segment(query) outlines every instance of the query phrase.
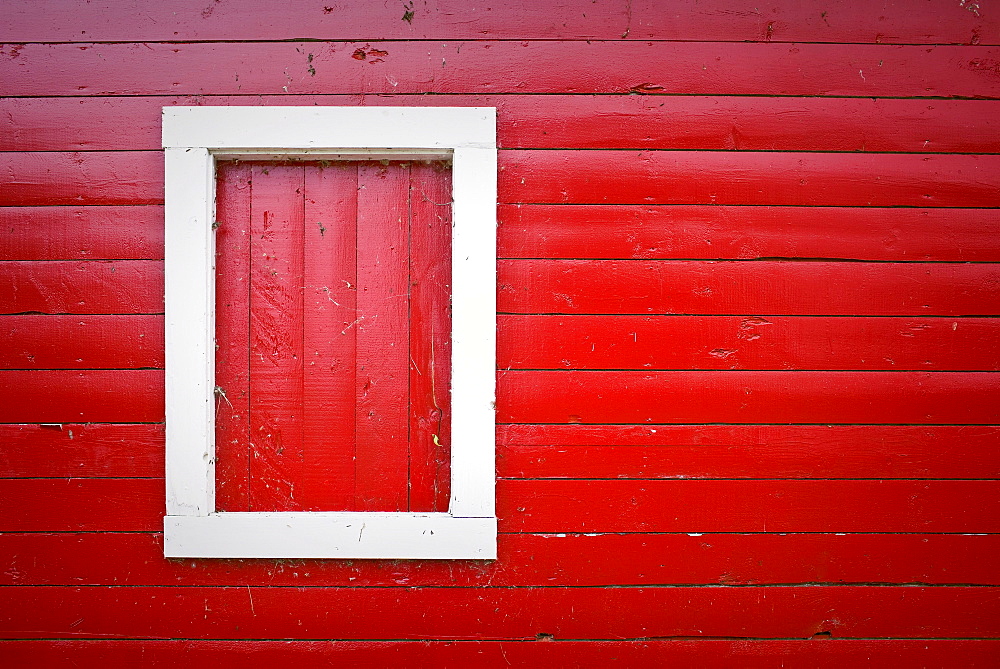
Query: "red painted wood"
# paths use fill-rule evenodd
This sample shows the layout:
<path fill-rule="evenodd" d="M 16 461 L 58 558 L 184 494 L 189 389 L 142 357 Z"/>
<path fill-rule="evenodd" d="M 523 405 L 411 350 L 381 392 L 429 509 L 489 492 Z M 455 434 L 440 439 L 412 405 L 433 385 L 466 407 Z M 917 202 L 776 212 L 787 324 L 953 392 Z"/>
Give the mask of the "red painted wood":
<path fill-rule="evenodd" d="M 358 169 L 355 163 L 305 169 L 305 230 L 304 245 L 306 320 L 303 327 L 304 365 L 302 420 L 305 447 L 301 498 L 307 509 L 346 510 L 354 508 L 356 486 L 355 467 L 356 361 L 358 257 Z"/>
<path fill-rule="evenodd" d="M 349 42 L 264 42 L 250 46 L 238 43 L 103 44 L 29 44 L 14 48 L 17 56 L 0 59 L 0 96 L 329 94 L 486 93 L 651 93 L 656 94 L 899 97 L 965 97 L 994 98 L 1000 95 L 1000 83 L 994 75 L 998 51 L 995 47 L 957 46 L 639 42 L 600 41 L 567 43 L 555 41 Z"/>
<path fill-rule="evenodd" d="M 940 532 L 997 533 L 998 527 L 997 481 L 706 481 L 510 481 L 506 481 L 498 498 L 498 511 L 505 531 L 552 532 L 749 532 Z"/>
<path fill-rule="evenodd" d="M 59 423 L 47 425 L 30 424 L 12 425 L 0 425 L 0 443 L 5 445 L 0 451 L 0 477 L 121 477 L 126 476 L 159 477 L 163 475 L 164 461 L 164 429 L 162 424 L 126 425 Z"/>
<path fill-rule="evenodd" d="M 250 331 L 251 235 L 251 165 L 220 162 L 217 167 L 216 227 L 215 363 L 216 408 L 215 417 L 215 463 L 216 511 L 250 511 L 250 424 L 251 402 L 249 382 L 250 368 L 250 349 L 247 343 Z"/>
<path fill-rule="evenodd" d="M 164 363 L 164 324 L 162 316 L 139 315 L 133 316 L 68 316 L 46 315 L 0 315 L 0 368 L 11 369 L 163 368 Z"/>
<path fill-rule="evenodd" d="M 409 344 L 410 340 L 408 271 L 409 267 L 408 235 L 409 168 L 396 163 L 388 165 L 362 163 L 358 167 L 357 323 L 356 398 L 356 509 L 363 511 L 406 511 L 408 503 L 409 445 Z"/>
<path fill-rule="evenodd" d="M 127 314 L 163 312 L 163 267 L 160 261 L 128 260 L 112 261 L 62 261 L 40 262 L 6 261 L 0 263 L 0 313 L 9 314 L 25 313 L 68 314 Z"/>
<path fill-rule="evenodd" d="M 996 207 L 1000 202 L 1000 156 L 944 155 L 929 156 L 829 154 L 630 151 L 507 151 L 498 176 L 502 202 L 531 203 L 772 205 L 933 207 Z"/>
<path fill-rule="evenodd" d="M 61 206 L 57 207 L 0 207 L 0 260 L 11 260 L 163 259 L 163 210 L 161 206 L 132 207 L 82 207 Z"/>
<path fill-rule="evenodd" d="M 580 532 L 924 532 L 997 533 L 1000 522 L 997 481 L 869 480 L 502 480 L 498 482 L 498 512 L 501 532 L 563 533 Z M 58 479 L 0 479 L 0 531 L 61 532 L 159 532 L 163 525 L 163 479 Z"/>
<path fill-rule="evenodd" d="M 450 280 L 447 273 L 449 216 L 450 181 L 439 167 L 420 165 L 412 183 L 409 164 L 256 165 L 250 185 L 246 165 L 224 166 L 219 188 L 220 274 L 217 303 L 224 312 L 219 320 L 218 383 L 228 395 L 219 397 L 219 508 L 226 510 L 443 510 L 447 508 L 447 439 L 439 409 L 448 409 Z M 409 370 L 423 366 L 427 381 Z M 249 296 L 243 276 L 252 276 Z M 253 229 L 247 241 L 245 226 L 249 220 Z M 419 399 L 409 399 L 411 382 Z"/>
<path fill-rule="evenodd" d="M 1000 323 L 991 318 L 957 318 L 774 317 L 749 321 L 743 317 L 709 316 L 641 316 L 521 315 L 502 315 L 498 327 L 498 368 L 504 369 L 747 369 L 864 370 L 948 370 L 993 371 L 1000 369 Z"/>
<path fill-rule="evenodd" d="M 0 375 L 0 423 L 145 422 L 162 422 L 164 418 L 164 372 L 160 370 L 100 370 L 80 371 L 58 370 L 1 370 Z"/>
<path fill-rule="evenodd" d="M 695 205 L 650 206 L 632 205 L 504 205 L 499 208 L 498 254 L 506 258 L 672 258 L 741 259 L 786 257 L 879 260 L 1000 261 L 1000 216 L 995 209 L 802 207 L 762 207 Z"/>
<path fill-rule="evenodd" d="M 991 479 L 1000 478 L 1000 463 L 996 456 L 1000 430 L 994 426 L 941 426 L 871 425 L 849 426 L 807 425 L 666 425 L 644 426 L 608 425 L 502 425 L 497 428 L 499 477 L 622 478 L 930 478 Z"/>
<path fill-rule="evenodd" d="M 656 372 L 626 371 L 514 371 L 498 374 L 497 422 L 504 423 L 750 423 L 1000 424 L 1000 389 L 993 373 L 745 371 L 678 371 Z"/>
<path fill-rule="evenodd" d="M 977 6 L 942 1 L 901 0 L 874 6 L 846 1 L 775 2 L 754 7 L 735 7 L 726 0 L 673 2 L 668 8 L 652 0 L 596 4 L 583 8 L 563 0 L 549 0 L 525 6 L 516 2 L 442 2 L 414 7 L 408 20 L 405 7 L 345 3 L 331 7 L 318 0 L 277 5 L 264 2 L 248 2 L 238 11 L 225 5 L 206 6 L 196 0 L 177 1 L 141 12 L 124 2 L 85 3 L 78 1 L 61 4 L 45 14 L 12 4 L 0 40 L 11 42 L 48 41 L 129 41 L 323 39 L 490 39 L 616 40 L 621 38 L 694 41 L 918 43 L 996 44 L 1000 34 L 997 19 Z"/>
<path fill-rule="evenodd" d="M 262 560 L 163 560 L 160 535 L 137 533 L 6 533 L 0 536 L 0 554 L 6 556 L 8 568 L 0 574 L 2 585 L 125 585 L 313 587 L 322 586 L 365 587 L 405 586 L 496 587 L 656 585 L 851 584 L 905 583 L 997 585 L 999 577 L 993 565 L 1000 538 L 996 535 L 918 534 L 502 534 L 498 543 L 499 559 L 488 563 L 467 561 L 298 560 L 293 562 Z"/>
<path fill-rule="evenodd" d="M 16 667 L 63 663 L 84 667 L 103 667 L 110 661 L 156 666 L 243 667 L 248 662 L 271 664 L 324 662 L 343 667 L 390 666 L 529 666 L 539 663 L 584 666 L 593 664 L 641 666 L 677 662 L 705 667 L 730 667 L 735 662 L 748 669 L 775 667 L 832 668 L 870 663 L 874 666 L 910 665 L 915 666 L 945 666 L 956 663 L 968 668 L 993 667 L 1000 647 L 998 640 L 941 639 L 923 640 L 876 639 L 788 640 L 657 639 L 602 641 L 552 641 L 543 636 L 540 643 L 533 641 L 444 641 L 416 643 L 401 641 L 244 641 L 62 639 L 58 640 L 13 640 L 5 643 L 6 656 Z"/>
<path fill-rule="evenodd" d="M 627 148 L 713 150 L 925 152 L 987 153 L 1000 151 L 995 101 L 835 98 L 545 95 L 419 95 L 383 96 L 329 95 L 221 96 L 35 98 L 0 98 L 0 151 L 159 150 L 161 139 L 161 107 L 173 105 L 277 105 L 284 106 L 319 105 L 494 106 L 498 108 L 498 144 L 505 148 Z M 130 132 L 120 132 L 126 123 Z"/>
<path fill-rule="evenodd" d="M 499 200 L 503 203 L 783 205 L 891 207 L 996 207 L 1000 202 L 1000 157 L 993 155 L 884 155 L 833 153 L 814 154 L 763 152 L 619 151 L 505 151 L 500 154 Z M 0 188 L 0 194 L 9 205 L 122 205 L 163 203 L 163 156 L 156 152 L 0 153 L 0 166 L 15 176 Z"/>
<path fill-rule="evenodd" d="M 996 456 L 998 434 L 996 426 L 764 426 L 675 425 L 637 426 L 608 425 L 502 425 L 497 429 L 498 447 L 497 472 L 499 477 L 640 478 L 680 477 L 697 478 L 1000 478 L 1000 468 Z M 0 441 L 11 446 L 0 454 L 0 476 L 7 477 L 160 477 L 163 471 L 163 425 L 70 425 L 0 425 Z"/>
<path fill-rule="evenodd" d="M 34 152 L 0 153 L 0 170 L 8 176 L 0 182 L 0 200 L 7 206 L 29 206 L 138 205 L 163 204 L 163 156 L 161 152 L 150 151 L 129 153 L 109 152 Z"/>
<path fill-rule="evenodd" d="M 27 587 L 0 589 L 0 634 L 8 638 L 107 637 L 257 638 L 428 639 L 533 639 L 539 634 L 571 639 L 616 639 L 642 637 L 808 637 L 824 631 L 835 637 L 994 637 L 1000 634 L 1000 598 L 994 590 L 982 588 L 900 587 L 859 588 L 837 587 L 707 588 L 613 588 L 601 591 L 602 606 L 593 606 L 594 591 L 578 588 L 473 589 L 437 588 L 187 588 L 73 588 Z"/>
<path fill-rule="evenodd" d="M 281 165 L 255 165 L 252 169 L 250 244 L 249 394 L 250 398 L 249 511 L 297 511 L 302 509 L 295 487 L 301 482 L 305 444 L 302 431 L 304 280 L 304 255 L 301 241 L 304 229 L 304 171 L 301 166 Z M 241 337 L 234 345 L 247 341 Z"/>
<path fill-rule="evenodd" d="M 994 287 L 1000 276 L 997 265 L 979 264 L 916 264 L 760 261 L 754 262 L 654 261 L 626 260 L 539 260 L 509 260 L 499 262 L 498 308 L 501 312 L 530 313 L 629 314 L 757 314 L 745 320 L 746 328 L 756 330 L 767 325 L 758 316 L 783 315 L 935 316 L 992 315 L 1000 313 L 1000 297 Z"/>
<path fill-rule="evenodd" d="M 414 162 L 411 166 L 409 209 L 410 220 L 409 317 L 411 325 L 409 348 L 409 383 L 410 405 L 409 428 L 410 449 L 409 510 L 414 511 L 448 511 L 450 493 L 451 397 L 451 225 L 451 174 L 447 168 L 439 164 Z"/>

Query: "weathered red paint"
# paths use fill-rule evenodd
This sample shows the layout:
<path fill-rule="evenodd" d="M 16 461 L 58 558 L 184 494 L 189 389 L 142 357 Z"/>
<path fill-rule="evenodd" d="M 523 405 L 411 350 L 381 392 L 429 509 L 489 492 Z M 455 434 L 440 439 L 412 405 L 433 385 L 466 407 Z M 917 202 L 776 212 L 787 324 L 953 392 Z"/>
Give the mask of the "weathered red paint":
<path fill-rule="evenodd" d="M 450 184 L 447 170 L 427 163 L 358 163 L 320 164 L 223 164 L 218 185 L 218 321 L 217 504 L 224 511 L 445 510 L 448 502 L 447 465 L 450 361 L 449 276 Z"/>
<path fill-rule="evenodd" d="M 862 659 L 885 667 L 895 663 L 932 666 L 949 664 L 959 657 L 966 668 L 992 667 L 1000 646 L 995 640 L 866 640 L 818 638 L 801 640 L 707 640 L 671 639 L 595 641 L 560 641 L 544 636 L 525 641 L 436 641 L 417 644 L 397 641 L 279 641 L 117 640 L 20 640 L 6 642 L 7 656 L 17 666 L 31 666 L 40 663 L 74 663 L 80 666 L 105 666 L 108 656 L 149 666 L 176 666 L 179 662 L 196 667 L 243 667 L 248 662 L 283 664 L 289 662 L 323 662 L 345 667 L 384 666 L 388 665 L 431 666 L 527 666 L 540 663 L 567 664 L 627 664 L 635 666 L 676 662 L 708 667 L 729 667 L 734 661 L 749 669 L 775 666 L 835 669 Z"/>
<path fill-rule="evenodd" d="M 601 592 L 601 605 L 595 605 L 591 588 L 412 588 L 150 587 L 25 587 L 0 589 L 0 629 L 13 638 L 63 637 L 98 638 L 111 633 L 123 637 L 339 639 L 407 638 L 418 639 L 534 639 L 539 633 L 561 639 L 623 639 L 637 633 L 645 637 L 720 637 L 807 638 L 819 633 L 848 638 L 885 637 L 888 633 L 905 638 L 994 637 L 1000 633 L 1000 600 L 991 589 L 968 587 L 857 586 L 757 587 L 608 588 Z"/>
<path fill-rule="evenodd" d="M 161 560 L 162 540 L 153 533 L 35 533 L 0 534 L 0 552 L 13 556 L 13 568 L 0 574 L 0 584 L 63 586 L 151 586 L 402 587 L 438 586 L 445 581 L 452 587 L 570 587 L 686 585 L 883 584 L 898 582 L 938 585 L 1000 585 L 992 557 L 1000 546 L 998 535 L 975 534 L 715 533 L 501 534 L 498 561 L 490 562 L 296 560 L 292 562 L 252 560 Z M 122 572 L 107 557 L 131 564 L 142 564 L 144 568 Z M 43 564 L 32 557 L 37 555 L 49 556 Z"/>
<path fill-rule="evenodd" d="M 503 480 L 498 481 L 498 511 L 501 532 L 557 533 L 676 532 L 812 532 L 997 533 L 1000 522 L 997 480 L 690 480 Z M 162 479 L 81 478 L 77 479 L 0 479 L 1 531 L 92 532 L 156 532 L 162 527 Z M 825 512 L 836 499 L 838 515 Z"/>
<path fill-rule="evenodd" d="M 992 101 L 970 100 L 866 98 L 642 96 L 547 95 L 543 97 L 515 95 L 283 95 L 227 96 L 0 98 L 0 151 L 32 151 L 157 150 L 160 145 L 160 108 L 171 105 L 267 105 L 290 106 L 319 105 L 494 106 L 498 108 L 498 144 L 504 148 L 626 148 L 712 150 L 909 152 L 922 153 L 997 153 L 1000 143 Z M 130 124 L 130 133 L 120 132 L 122 122 Z"/>
<path fill-rule="evenodd" d="M 295 42 L 262 42 L 250 48 L 240 43 L 136 43 L 29 44 L 12 47 L 17 56 L 0 57 L 0 95 L 57 96 L 273 94 L 408 94 L 431 93 L 495 94 L 639 94 L 998 98 L 1000 82 L 995 75 L 1000 48 L 989 46 L 855 45 L 827 44 L 754 44 L 733 42 L 545 41 L 507 41 Z M 386 52 L 386 56 L 371 60 L 353 58 L 359 47 Z"/>
<path fill-rule="evenodd" d="M 0 43 L 0 334 L 0 637 L 0 662 L 14 666 L 140 664 L 237 666 L 304 660 L 350 666 L 664 665 L 735 666 L 994 666 L 997 654 L 997 527 L 1000 232 L 998 18 L 982 3 L 936 0 L 774 2 L 749 8 L 724 0 L 562 2 L 362 3 L 171 0 L 136 10 L 117 1 L 69 1 L 39 11 L 29 3 L 6 3 Z M 163 504 L 162 105 L 318 105 L 497 106 L 500 155 L 497 475 L 501 530 L 497 561 L 163 560 L 160 531 Z M 431 398 L 429 406 L 396 413 L 429 449 L 436 431 L 427 368 L 443 358 L 411 339 L 401 391 Z M 301 271 L 349 311 L 354 292 L 328 280 L 359 246 L 347 237 L 306 252 Z M 250 300 L 250 227 L 223 225 L 216 234 L 220 253 L 246 248 L 245 268 L 219 266 L 219 300 Z M 302 491 L 334 496 L 345 464 L 304 449 Z M 432 494 L 409 503 L 443 509 L 441 450 L 408 460 L 411 481 Z M 228 475 L 251 464 L 219 440 L 223 504 L 246 505 L 251 486 Z M 408 314 L 391 329 L 431 326 L 447 293 L 424 284 Z M 247 395 L 220 395 L 220 435 L 250 432 Z M 311 409 L 301 434 L 354 438 L 340 416 Z M 220 341 L 219 356 L 245 371 L 266 342 Z M 342 355 L 321 327 L 301 342 L 329 367 Z M 355 389 L 354 377 L 313 373 L 302 358 L 302 386 Z M 418 187 L 432 216 L 448 198 L 445 183 L 434 173 Z M 319 220 L 312 211 L 342 204 L 327 183 L 301 213 L 304 229 Z M 305 292 L 292 309 L 276 308 L 269 316 L 281 320 L 295 309 L 335 309 L 325 293 Z M 220 329 L 249 332 L 250 317 L 221 309 Z M 249 183 L 249 166 L 221 172 L 221 191 Z M 223 362 L 217 381 L 224 389 L 247 381 Z"/>

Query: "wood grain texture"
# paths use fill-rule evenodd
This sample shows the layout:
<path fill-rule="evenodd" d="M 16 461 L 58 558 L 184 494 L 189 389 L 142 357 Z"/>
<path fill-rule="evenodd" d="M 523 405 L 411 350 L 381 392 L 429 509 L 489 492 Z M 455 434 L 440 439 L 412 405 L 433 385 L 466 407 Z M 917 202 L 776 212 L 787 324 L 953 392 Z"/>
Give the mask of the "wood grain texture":
<path fill-rule="evenodd" d="M 1000 150 L 995 100 L 932 100 L 836 98 L 562 95 L 344 95 L 317 95 L 116 97 L 0 98 L 0 151 L 31 151 L 158 150 L 160 146 L 160 120 L 162 106 L 234 105 L 425 106 L 493 106 L 498 108 L 498 146 L 505 148 L 625 148 L 715 150 L 912 152 L 917 153 L 994 153 Z M 129 132 L 120 131 L 127 124 Z"/>
<path fill-rule="evenodd" d="M 807 532 L 998 533 L 998 481 L 898 480 L 654 480 L 500 480 L 496 489 L 501 532 L 557 533 L 628 532 Z M 158 532 L 162 527 L 163 479 L 59 479 L 0 479 L 0 532 Z"/>
<path fill-rule="evenodd" d="M 247 3 L 239 10 L 224 5 L 208 9 L 196 0 L 177 1 L 141 12 L 123 2 L 84 3 L 78 0 L 61 4 L 43 16 L 16 3 L 4 3 L 10 18 L 0 33 L 0 40 L 8 42 L 55 41 L 150 41 L 298 39 L 469 39 L 644 40 L 872 43 L 913 43 L 998 44 L 1000 29 L 996 18 L 974 6 L 935 1 L 899 0 L 879 6 L 860 5 L 846 0 L 773 3 L 735 9 L 726 0 L 674 2 L 667 9 L 653 0 L 608 2 L 582 8 L 562 0 L 548 0 L 526 7 L 516 2 L 442 2 L 416 7 L 407 20 L 406 8 L 347 3 L 331 7 L 318 0 L 300 0 L 279 5 L 260 2 Z"/>
<path fill-rule="evenodd" d="M 498 511 L 504 531 L 555 532 L 884 532 L 939 532 L 996 533 L 1000 527 L 996 497 L 1000 484 L 996 481 L 769 481 L 765 480 L 725 481 L 698 480 L 688 481 L 512 481 L 504 481 L 498 500 Z"/>
<path fill-rule="evenodd" d="M 501 152 L 498 188 L 500 203 L 765 205 L 875 207 L 996 207 L 1000 202 L 1000 155 L 942 155 L 751 152 L 518 150 Z M 0 187 L 0 195 L 9 206 L 61 205 L 117 205 L 160 204 L 163 200 L 163 159 L 157 151 L 136 152 L 34 152 L 0 153 L 0 166 L 13 176 Z"/>
<path fill-rule="evenodd" d="M 250 431 L 250 416 L 251 402 L 249 383 L 251 349 L 248 345 L 250 333 L 251 233 L 251 205 L 249 195 L 252 184 L 252 169 L 250 164 L 235 165 L 221 162 L 217 169 L 216 220 L 219 224 L 215 236 L 215 387 L 215 479 L 216 511 L 249 511 Z M 239 198 L 229 196 L 231 191 L 245 195 Z"/>
<path fill-rule="evenodd" d="M 498 375 L 497 422 L 502 423 L 617 423 L 621 424 L 664 423 L 963 424 L 1000 424 L 1000 389 L 992 372 L 959 372 L 953 373 L 905 372 L 709 371 L 511 371 Z"/>
<path fill-rule="evenodd" d="M 164 372 L 160 370 L 2 370 L 0 374 L 0 423 L 147 422 L 162 422 L 164 418 Z"/>
<path fill-rule="evenodd" d="M 873 478 L 927 478 L 981 479 L 1000 478 L 1000 465 L 996 457 L 999 434 L 997 426 L 868 426 L 764 425 L 751 426 L 685 425 L 628 426 L 616 425 L 502 425 L 497 428 L 498 452 L 497 475 L 503 478 Z M 10 445 L 0 453 L 0 477 L 161 477 L 163 470 L 163 425 L 113 425 L 68 423 L 45 425 L 0 425 L 0 442 Z"/>
<path fill-rule="evenodd" d="M 625 205 L 501 205 L 499 209 L 498 255 L 510 258 L 578 258 L 687 259 L 819 258 L 888 261 L 976 261 L 995 262 L 1000 260 L 1000 213 L 995 209 L 947 208 L 879 208 L 681 205 L 659 206 Z"/>
<path fill-rule="evenodd" d="M 49 260 L 138 259 L 161 260 L 163 256 L 163 206 L 122 207 L 112 206 L 74 207 L 70 206 L 33 207 L 0 207 L 0 260 Z"/>
<path fill-rule="evenodd" d="M 300 496 L 308 510 L 346 510 L 355 508 L 356 480 L 357 330 L 352 324 L 358 319 L 358 168 L 356 164 L 345 163 L 305 170 L 304 230 L 305 306 L 303 325 L 303 364 L 302 415 L 305 446 Z"/>
<path fill-rule="evenodd" d="M 760 425 L 756 426 L 682 425 L 631 426 L 613 425 L 498 425 L 498 476 L 513 478 L 766 478 L 923 478 L 1000 479 L 1000 466 L 996 454 L 1000 431 L 996 426 L 896 426 Z"/>
<path fill-rule="evenodd" d="M 149 315 L 113 316 L 22 315 L 2 315 L 0 319 L 0 369 L 105 369 L 164 368 L 164 324 L 162 316 Z"/>
<path fill-rule="evenodd" d="M 498 311 L 516 313 L 609 314 L 673 314 L 758 315 L 744 321 L 748 331 L 767 326 L 758 316 L 781 315 L 937 316 L 990 316 L 1000 313 L 1000 295 L 995 288 L 1000 278 L 1000 266 L 993 264 L 919 264 L 755 261 L 739 262 L 610 260 L 531 260 L 499 261 Z"/>
<path fill-rule="evenodd" d="M 500 201 L 519 203 L 758 205 L 897 207 L 996 207 L 1000 202 L 1000 156 L 947 155 L 886 155 L 656 151 L 558 151 L 507 151 L 499 173 Z"/>
<path fill-rule="evenodd" d="M 638 42 L 603 41 L 563 43 L 556 41 L 368 42 L 304 42 L 136 44 L 17 44 L 0 59 L 0 96 L 154 95 L 357 94 L 453 93 L 472 94 L 523 93 L 569 93 L 719 95 L 997 98 L 1000 93 L 1000 83 L 995 75 L 998 48 L 983 46 L 956 46 Z"/>
<path fill-rule="evenodd" d="M 119 260 L 115 261 L 55 261 L 41 262 L 7 261 L 0 262 L 0 313 L 7 314 L 31 313 L 50 314 L 153 314 L 163 313 L 163 265 L 161 261 Z"/>
<path fill-rule="evenodd" d="M 363 667 L 372 665 L 441 666 L 531 666 L 538 663 L 560 664 L 623 663 L 635 666 L 679 662 L 708 667 L 729 667 L 734 662 L 749 669 L 773 667 L 778 662 L 789 668 L 837 668 L 864 661 L 885 666 L 897 663 L 947 666 L 955 661 L 968 668 L 992 667 L 1000 646 L 998 640 L 946 639 L 912 640 L 869 640 L 847 639 L 823 640 L 770 640 L 674 639 L 599 641 L 561 641 L 544 643 L 508 641 L 447 641 L 416 643 L 393 641 L 280 641 L 116 640 L 15 640 L 5 642 L 6 657 L 14 667 L 33 667 L 40 663 L 92 663 L 96 667 L 109 661 L 141 663 L 145 666 L 177 666 L 180 662 L 193 667 L 239 668 L 247 663 L 326 662 L 342 667 Z"/>
<path fill-rule="evenodd" d="M 0 200 L 7 206 L 139 205 L 163 204 L 163 153 L 156 151 L 125 153 L 113 152 L 34 152 L 0 153 L 0 168 L 7 176 L 0 184 Z"/>
<path fill-rule="evenodd" d="M 660 585 L 875 584 L 900 583 L 997 585 L 998 579 L 992 557 L 1000 545 L 998 535 L 924 534 L 642 534 L 500 534 L 498 560 L 489 562 L 454 561 L 234 560 L 170 560 L 162 558 L 162 539 L 155 533 L 5 533 L 0 536 L 0 554 L 7 556 L 8 569 L 0 575 L 2 585 L 153 586 L 396 587 L 441 586 L 468 588 L 507 587 Z M 130 564 L 132 569 L 121 570 L 119 564 Z"/>
<path fill-rule="evenodd" d="M 0 589 L 0 634 L 9 638 L 41 638 L 114 636 L 248 639 L 252 638 L 429 639 L 530 639 L 542 634 L 571 639 L 616 639 L 642 637 L 720 637 L 807 638 L 824 631 L 835 637 L 864 638 L 892 635 L 906 638 L 997 637 L 1000 600 L 994 590 L 978 588 L 889 587 L 861 588 L 837 587 L 741 588 L 620 588 L 603 591 L 604 605 L 595 608 L 591 589 L 570 588 L 486 589 L 425 588 L 384 588 L 369 590 L 342 588 L 79 588 L 21 587 Z M 336 615 L 331 615 L 330 602 L 336 602 Z"/>
<path fill-rule="evenodd" d="M 161 477 L 164 469 L 164 428 L 162 424 L 121 425 L 105 424 L 56 423 L 47 425 L 31 424 L 0 424 L 0 441 L 4 446 L 0 451 L 0 478 L 18 477 Z"/>
<path fill-rule="evenodd" d="M 1000 368 L 1000 323 L 991 318 L 770 317 L 766 319 L 722 316 L 634 316 L 536 315 L 508 314 L 498 320 L 498 368 L 504 369 L 685 369 L 908 370 L 996 371 Z"/>

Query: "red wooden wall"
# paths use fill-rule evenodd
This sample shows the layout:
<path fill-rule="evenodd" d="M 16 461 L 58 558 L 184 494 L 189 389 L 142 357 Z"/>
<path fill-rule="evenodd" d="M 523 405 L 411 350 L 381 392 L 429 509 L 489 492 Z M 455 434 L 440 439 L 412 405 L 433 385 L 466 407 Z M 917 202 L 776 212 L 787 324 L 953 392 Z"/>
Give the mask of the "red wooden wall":
<path fill-rule="evenodd" d="M 803 1 L 663 0 L 420 0 L 401 2 L 171 0 L 158 3 L 2 0 L 0 9 L 0 544 L 0 660 L 6 666 L 124 663 L 243 666 L 245 662 L 330 661 L 346 666 L 719 665 L 740 666 L 995 666 L 1000 650 L 1000 456 L 1000 9 L 980 0 Z M 163 105 L 488 105 L 498 107 L 500 154 L 498 449 L 499 559 L 493 562 L 168 560 L 162 558 L 163 470 L 162 165 L 158 112 Z"/>

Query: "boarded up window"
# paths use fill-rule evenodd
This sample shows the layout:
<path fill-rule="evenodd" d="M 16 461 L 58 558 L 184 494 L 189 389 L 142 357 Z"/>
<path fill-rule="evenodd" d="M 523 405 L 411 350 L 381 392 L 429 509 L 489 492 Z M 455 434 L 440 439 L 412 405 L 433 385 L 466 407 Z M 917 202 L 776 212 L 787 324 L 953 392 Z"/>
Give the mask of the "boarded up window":
<path fill-rule="evenodd" d="M 447 511 L 449 496 L 451 213 L 450 167 L 442 163 L 357 161 L 260 163 L 229 161 L 217 165 L 216 404 L 216 490 L 218 511 Z"/>

